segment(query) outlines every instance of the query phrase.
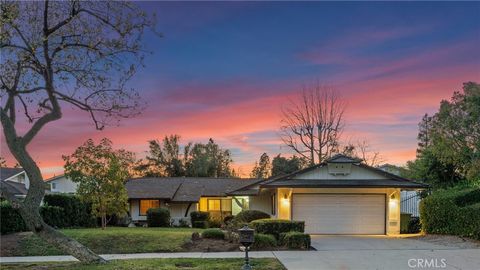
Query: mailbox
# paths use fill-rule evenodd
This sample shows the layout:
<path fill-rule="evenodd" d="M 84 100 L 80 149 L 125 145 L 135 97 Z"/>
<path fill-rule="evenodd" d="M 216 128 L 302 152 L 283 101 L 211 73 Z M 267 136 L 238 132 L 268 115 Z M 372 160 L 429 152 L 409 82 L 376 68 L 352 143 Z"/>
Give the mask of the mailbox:
<path fill-rule="evenodd" d="M 249 228 L 248 225 L 244 225 L 244 227 L 238 230 L 239 232 L 239 242 L 246 247 L 250 246 L 254 241 L 254 230 Z"/>
<path fill-rule="evenodd" d="M 249 263 L 249 259 L 248 254 L 249 247 L 254 241 L 254 230 L 249 228 L 248 225 L 244 225 L 244 227 L 238 230 L 239 234 L 239 241 L 245 248 L 245 262 L 243 266 L 242 265 L 242 270 L 250 270 L 252 269 Z"/>

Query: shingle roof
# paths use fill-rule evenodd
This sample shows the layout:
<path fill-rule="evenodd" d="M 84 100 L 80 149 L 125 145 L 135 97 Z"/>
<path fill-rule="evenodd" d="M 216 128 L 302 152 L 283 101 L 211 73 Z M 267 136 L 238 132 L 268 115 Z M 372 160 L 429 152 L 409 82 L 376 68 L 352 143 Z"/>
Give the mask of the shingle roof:
<path fill-rule="evenodd" d="M 2 181 L 4 180 L 0 181 L 0 185 L 2 188 L 3 189 L 4 188 L 10 193 L 14 195 L 26 195 L 28 191 L 25 186 L 25 184 L 11 181 Z"/>
<path fill-rule="evenodd" d="M 22 168 L 15 168 L 1 167 L 0 170 L 0 180 L 2 181 L 11 177 L 15 175 L 24 171 L 24 169 Z"/>
<path fill-rule="evenodd" d="M 327 188 L 351 187 L 362 188 L 368 188 L 377 187 L 382 188 L 386 187 L 405 188 L 426 188 L 429 186 L 427 185 L 410 181 L 405 181 L 390 179 L 361 179 L 357 180 L 347 179 L 322 180 L 312 179 L 295 179 L 293 180 L 283 180 L 275 181 L 261 186 L 264 187 L 284 187 L 311 188 L 315 187 L 322 188 L 322 187 Z"/>
<path fill-rule="evenodd" d="M 131 199 L 142 199 L 153 198 L 166 199 L 178 202 L 197 202 L 201 196 L 226 196 L 230 192 L 252 184 L 261 181 L 260 179 L 217 178 L 189 177 L 180 178 L 141 178 L 128 180 L 126 184 L 128 197 Z"/>
<path fill-rule="evenodd" d="M 327 163 L 358 163 L 362 161 L 361 159 L 347 156 L 342 154 L 337 154 L 333 156 L 326 160 Z"/>

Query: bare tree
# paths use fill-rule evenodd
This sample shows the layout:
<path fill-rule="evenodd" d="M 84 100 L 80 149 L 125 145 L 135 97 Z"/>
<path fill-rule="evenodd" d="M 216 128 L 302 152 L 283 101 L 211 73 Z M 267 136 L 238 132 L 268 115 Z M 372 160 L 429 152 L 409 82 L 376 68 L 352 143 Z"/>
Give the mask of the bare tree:
<path fill-rule="evenodd" d="M 67 106 L 79 109 L 89 114 L 97 129 L 101 129 L 113 120 L 136 115 L 142 110 L 142 103 L 137 91 L 126 87 L 126 82 L 131 78 L 142 61 L 144 53 L 141 42 L 144 29 L 152 25 L 152 20 L 138 8 L 128 2 L 106 1 L 47 1 L 26 2 L 2 1 L 0 21 L 0 46 L 1 50 L 0 71 L 0 94 L 2 102 L 0 109 L 0 117 L 6 142 L 11 153 L 24 169 L 31 181 L 27 196 L 23 201 L 19 201 L 6 190 L 2 189 L 2 193 L 17 207 L 28 229 L 49 243 L 72 255 L 83 262 L 104 262 L 106 261 L 75 240 L 69 238 L 45 223 L 39 213 L 39 206 L 45 192 L 43 179 L 39 167 L 26 148 L 47 124 L 62 118 L 62 108 Z M 25 126 L 24 121 L 28 121 L 26 133 L 20 134 Z"/>
<path fill-rule="evenodd" d="M 341 149 L 342 154 L 343 154 L 361 159 L 363 163 L 375 167 L 386 161 L 385 160 L 382 155 L 377 151 L 373 150 L 369 142 L 365 139 L 361 139 L 356 141 L 355 143 L 348 143 L 344 145 L 342 151 Z"/>
<path fill-rule="evenodd" d="M 308 161 L 310 165 L 322 162 L 334 152 L 338 151 L 338 142 L 344 127 L 344 121 L 343 117 L 346 106 L 345 102 L 335 89 L 317 84 L 315 87 L 303 88 L 297 100 L 291 100 L 287 105 L 282 108 L 282 115 L 281 138 L 284 143 Z"/>

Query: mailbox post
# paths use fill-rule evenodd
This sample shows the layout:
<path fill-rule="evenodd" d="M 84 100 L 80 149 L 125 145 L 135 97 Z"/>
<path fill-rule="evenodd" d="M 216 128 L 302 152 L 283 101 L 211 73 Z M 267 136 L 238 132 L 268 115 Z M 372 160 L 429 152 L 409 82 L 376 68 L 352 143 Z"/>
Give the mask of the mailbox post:
<path fill-rule="evenodd" d="M 239 241 L 245 248 L 245 263 L 242 268 L 242 270 L 251 270 L 252 268 L 249 263 L 249 259 L 248 254 L 249 247 L 254 241 L 254 230 L 249 228 L 248 225 L 244 225 L 244 227 L 238 230 L 239 234 Z"/>

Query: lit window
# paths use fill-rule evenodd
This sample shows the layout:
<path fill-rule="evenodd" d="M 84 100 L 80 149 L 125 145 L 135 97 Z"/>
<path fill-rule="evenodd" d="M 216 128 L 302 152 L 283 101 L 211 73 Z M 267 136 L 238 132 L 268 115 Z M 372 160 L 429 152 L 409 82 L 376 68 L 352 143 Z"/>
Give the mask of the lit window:
<path fill-rule="evenodd" d="M 158 200 L 140 200 L 140 215 L 146 215 L 148 209 L 153 208 L 157 208 L 161 205 L 160 204 Z"/>

